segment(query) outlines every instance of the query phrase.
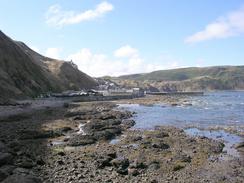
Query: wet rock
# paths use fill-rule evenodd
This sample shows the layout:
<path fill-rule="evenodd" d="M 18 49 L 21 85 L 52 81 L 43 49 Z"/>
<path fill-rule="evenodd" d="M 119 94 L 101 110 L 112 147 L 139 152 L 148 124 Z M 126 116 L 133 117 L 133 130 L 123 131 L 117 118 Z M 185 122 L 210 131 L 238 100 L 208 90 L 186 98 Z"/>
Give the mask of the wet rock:
<path fill-rule="evenodd" d="M 139 175 L 139 171 L 135 168 L 128 168 L 128 174 L 134 176 L 135 176 Z"/>
<path fill-rule="evenodd" d="M 147 140 L 149 139 L 144 139 L 142 143 L 141 144 L 142 148 L 151 148 L 151 141 Z"/>
<path fill-rule="evenodd" d="M 119 112 L 118 110 L 116 117 L 118 119 L 127 119 L 133 116 L 133 112 L 127 111 Z"/>
<path fill-rule="evenodd" d="M 169 136 L 169 134 L 168 133 L 161 130 L 157 132 L 156 132 L 154 136 L 156 138 L 164 138 Z"/>
<path fill-rule="evenodd" d="M 120 168 L 117 169 L 116 172 L 122 175 L 128 175 L 128 169 L 124 169 L 120 167 Z"/>
<path fill-rule="evenodd" d="M 13 156 L 9 153 L 4 153 L 0 152 L 0 166 L 7 164 L 11 164 L 13 161 Z"/>
<path fill-rule="evenodd" d="M 7 146 L 2 142 L 0 140 L 0 152 L 7 152 L 8 150 Z"/>
<path fill-rule="evenodd" d="M 54 135 L 55 134 L 60 134 L 67 133 L 67 132 L 72 130 L 73 129 L 67 126 L 65 127 L 60 128 L 53 130 Z"/>
<path fill-rule="evenodd" d="M 131 141 L 134 142 L 135 142 L 139 141 L 143 139 L 142 136 L 133 136 L 132 138 L 131 136 Z"/>
<path fill-rule="evenodd" d="M 65 152 L 64 151 L 60 151 L 56 154 L 60 156 L 65 156 Z"/>
<path fill-rule="evenodd" d="M 154 171 L 159 169 L 160 167 L 160 163 L 156 161 L 153 161 L 153 163 L 152 161 L 148 167 L 148 169 Z"/>
<path fill-rule="evenodd" d="M 19 167 L 15 169 L 14 168 L 13 174 L 22 174 L 25 175 L 32 174 L 34 173 L 30 170 L 25 168 L 21 168 Z"/>
<path fill-rule="evenodd" d="M 130 119 L 126 120 L 123 120 L 122 124 L 125 129 L 131 128 L 131 127 L 135 125 L 135 121 L 133 120 L 128 120 Z"/>
<path fill-rule="evenodd" d="M 31 159 L 24 157 L 26 158 L 24 158 L 18 163 L 17 164 L 18 166 L 23 168 L 30 169 L 35 166 L 35 164 Z"/>
<path fill-rule="evenodd" d="M 100 119 L 105 120 L 112 119 L 116 119 L 116 114 L 110 113 L 104 113 L 100 114 L 99 120 Z"/>
<path fill-rule="evenodd" d="M 7 173 L 1 170 L 0 171 L 0 182 L 5 179 L 8 175 Z"/>
<path fill-rule="evenodd" d="M 88 114 L 88 111 L 70 111 L 68 112 L 63 116 L 68 117 L 72 117 L 77 116 L 84 115 Z"/>
<path fill-rule="evenodd" d="M 64 165 L 65 164 L 64 161 L 60 160 L 58 160 L 57 163 L 59 165 Z"/>
<path fill-rule="evenodd" d="M 38 178 L 32 175 L 24 175 L 14 174 L 10 176 L 9 176 L 5 179 L 3 179 L 5 180 L 1 182 L 3 183 L 40 183 L 42 182 L 41 179 Z"/>
<path fill-rule="evenodd" d="M 6 122 L 19 121 L 30 118 L 30 115 L 26 114 L 15 114 L 17 115 L 12 115 L 5 117 L 7 118 L 0 119 L 0 123 L 2 121 Z"/>
<path fill-rule="evenodd" d="M 79 135 L 74 136 L 69 139 L 68 145 L 72 146 L 76 146 L 85 145 L 92 144 L 96 142 L 96 140 L 93 136 L 89 135 L 83 135 L 79 134 Z"/>
<path fill-rule="evenodd" d="M 83 130 L 87 133 L 89 134 L 90 133 L 103 130 L 110 128 L 112 128 L 121 124 L 121 120 L 115 119 L 113 120 L 93 120 L 90 122 L 84 125 Z"/>
<path fill-rule="evenodd" d="M 45 165 L 45 161 L 40 157 L 39 156 L 36 160 L 36 164 L 41 166 Z"/>
<path fill-rule="evenodd" d="M 109 140 L 115 137 L 116 135 L 121 134 L 121 129 L 119 128 L 113 128 L 109 129 L 106 129 L 102 131 L 99 131 L 95 132 L 92 134 L 95 139 L 100 140 Z"/>
<path fill-rule="evenodd" d="M 23 140 L 31 139 L 48 138 L 53 138 L 58 137 L 63 135 L 63 131 L 58 129 L 58 130 L 51 131 L 53 130 L 46 131 L 30 130 L 22 130 L 19 132 L 20 136 L 20 139 Z"/>
<path fill-rule="evenodd" d="M 111 151 L 111 150 L 105 154 L 113 159 L 114 159 L 118 156 L 117 155 L 115 151 Z"/>
<path fill-rule="evenodd" d="M 98 168 L 103 168 L 107 166 L 111 166 L 111 163 L 110 162 L 113 158 L 109 156 L 101 156 L 96 160 L 96 164 Z"/>
<path fill-rule="evenodd" d="M 4 106 L 13 106 L 22 105 L 20 104 L 16 101 L 17 100 L 12 99 L 1 99 L 0 102 L 0 107 L 1 105 Z"/>
<path fill-rule="evenodd" d="M 225 143 L 219 142 L 215 142 L 211 147 L 211 151 L 215 153 L 221 153 L 222 152 L 225 145 L 223 144 Z"/>
<path fill-rule="evenodd" d="M 22 146 L 21 145 L 19 141 L 15 140 L 14 140 L 10 142 L 9 141 L 8 147 L 12 149 L 12 150 L 16 152 L 20 150 Z"/>
<path fill-rule="evenodd" d="M 144 163 L 143 159 L 136 159 L 128 166 L 131 168 L 138 168 L 136 169 L 140 168 L 138 169 L 143 169 L 147 167 L 148 166 Z"/>
<path fill-rule="evenodd" d="M 235 145 L 236 150 L 237 149 L 242 148 L 244 148 L 244 142 L 241 142 Z"/>
<path fill-rule="evenodd" d="M 115 158 L 117 159 L 113 159 L 111 162 L 112 165 L 117 168 L 123 170 L 121 169 L 126 169 L 129 165 L 129 160 L 126 158 Z"/>
<path fill-rule="evenodd" d="M 175 164 L 173 167 L 173 171 L 178 171 L 186 167 L 182 164 Z"/>
<path fill-rule="evenodd" d="M 163 150 L 168 149 L 171 147 L 169 145 L 164 143 L 165 142 L 160 141 L 158 142 L 156 142 L 152 143 L 152 147 L 154 148 L 158 148 Z"/>
<path fill-rule="evenodd" d="M 12 174 L 13 171 L 16 167 L 12 165 L 4 165 L 0 167 L 0 171 L 3 172 L 8 175 Z"/>
<path fill-rule="evenodd" d="M 66 103 L 66 101 L 63 105 L 64 108 L 69 108 L 69 103 Z"/>
<path fill-rule="evenodd" d="M 178 153 L 180 154 L 175 155 L 175 159 L 181 162 L 185 162 L 190 163 L 192 158 L 190 158 L 192 157 L 186 154 Z"/>

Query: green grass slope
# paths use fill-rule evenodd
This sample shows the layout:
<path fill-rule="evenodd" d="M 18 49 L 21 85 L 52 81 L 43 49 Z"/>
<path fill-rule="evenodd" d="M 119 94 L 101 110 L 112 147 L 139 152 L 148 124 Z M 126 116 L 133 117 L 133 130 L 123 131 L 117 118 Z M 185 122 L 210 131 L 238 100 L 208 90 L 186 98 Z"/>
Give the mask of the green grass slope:
<path fill-rule="evenodd" d="M 150 90 L 150 88 L 158 89 L 160 91 L 181 91 L 204 90 L 244 90 L 244 66 L 215 66 L 213 67 L 208 67 L 200 68 L 196 67 L 186 68 L 167 70 L 156 71 L 149 73 L 129 75 L 122 76 L 115 78 L 111 77 L 110 79 L 116 82 L 123 87 L 141 87 L 147 90 Z"/>

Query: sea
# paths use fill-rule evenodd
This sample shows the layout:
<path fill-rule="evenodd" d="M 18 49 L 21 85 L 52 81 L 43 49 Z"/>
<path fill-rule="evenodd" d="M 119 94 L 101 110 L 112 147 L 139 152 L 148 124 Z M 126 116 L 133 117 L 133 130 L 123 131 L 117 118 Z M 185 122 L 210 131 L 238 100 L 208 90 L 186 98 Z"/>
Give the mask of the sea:
<path fill-rule="evenodd" d="M 238 156 L 238 152 L 234 149 L 234 145 L 244 141 L 243 136 L 237 134 L 243 134 L 244 126 L 244 91 L 222 91 L 220 92 L 210 92 L 206 93 L 202 96 L 189 96 L 187 99 L 187 105 L 184 104 L 175 106 L 167 104 L 158 104 L 147 106 L 148 105 L 130 104 L 123 104 L 119 105 L 119 108 L 136 112 L 136 115 L 132 118 L 136 123 L 133 129 L 148 130 L 153 130 L 157 126 L 173 126 L 183 128 L 187 134 L 194 136 L 204 136 L 222 141 L 226 144 L 225 151 L 234 156 Z M 225 129 L 233 129 L 230 131 Z"/>

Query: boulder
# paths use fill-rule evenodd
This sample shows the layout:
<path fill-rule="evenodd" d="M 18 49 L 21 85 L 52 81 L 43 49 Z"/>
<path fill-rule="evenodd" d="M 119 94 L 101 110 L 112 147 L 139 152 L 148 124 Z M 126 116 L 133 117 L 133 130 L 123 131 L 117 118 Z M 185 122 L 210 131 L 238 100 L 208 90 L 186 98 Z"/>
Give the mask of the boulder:
<path fill-rule="evenodd" d="M 101 113 L 100 117 L 99 118 L 103 120 L 114 119 L 116 119 L 116 114 L 114 114 L 110 112 L 111 113 Z"/>
<path fill-rule="evenodd" d="M 128 168 L 129 164 L 129 160 L 126 158 L 115 158 L 117 159 L 113 159 L 111 162 L 112 165 L 116 168 L 120 169 L 124 169 Z"/>
<path fill-rule="evenodd" d="M 140 159 L 135 159 L 130 165 L 129 167 L 131 168 L 142 169 L 146 168 L 147 166 L 145 163 L 144 158 L 138 158 Z"/>
<path fill-rule="evenodd" d="M 111 163 L 110 162 L 113 158 L 109 156 L 101 156 L 96 160 L 96 164 L 98 168 L 103 168 L 107 166 L 111 166 Z"/>
<path fill-rule="evenodd" d="M 117 126 L 121 124 L 121 120 L 114 119 L 110 120 L 112 119 L 108 120 L 90 120 L 92 121 L 84 125 L 83 129 L 87 134 L 98 131 L 104 130 L 110 128 L 115 128 L 113 127 Z"/>
<path fill-rule="evenodd" d="M 13 160 L 13 156 L 9 153 L 4 153 L 0 152 L 0 166 L 7 164 L 12 164 Z"/>
<path fill-rule="evenodd" d="M 121 134 L 121 131 L 123 131 L 119 128 L 113 127 L 115 128 L 111 128 L 100 131 L 97 131 L 92 134 L 93 135 L 95 139 L 100 140 L 109 140 L 113 138 L 117 135 Z"/>
<path fill-rule="evenodd" d="M 78 146 L 92 144 L 96 142 L 96 140 L 93 136 L 89 135 L 84 135 L 78 134 L 80 135 L 76 135 L 70 138 L 68 144 L 68 145 L 73 146 Z"/>
<path fill-rule="evenodd" d="M 150 163 L 148 167 L 148 169 L 154 171 L 159 169 L 160 167 L 160 163 L 158 161 L 154 161 Z"/>

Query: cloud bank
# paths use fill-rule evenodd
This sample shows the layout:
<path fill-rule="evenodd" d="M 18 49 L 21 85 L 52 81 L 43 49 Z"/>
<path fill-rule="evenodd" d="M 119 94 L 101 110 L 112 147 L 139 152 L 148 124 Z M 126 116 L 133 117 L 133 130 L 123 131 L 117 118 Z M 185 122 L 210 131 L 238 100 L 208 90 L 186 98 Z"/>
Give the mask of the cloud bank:
<path fill-rule="evenodd" d="M 75 53 L 68 56 L 67 60 L 72 60 L 78 67 L 82 71 L 94 77 L 106 76 L 107 75 L 112 76 L 116 76 L 128 74 L 142 73 L 149 72 L 157 70 L 174 68 L 179 67 L 178 61 L 172 58 L 165 57 L 156 62 L 152 62 L 148 63 L 141 57 L 138 50 L 128 45 L 126 45 L 114 51 L 114 56 L 110 57 L 105 54 L 101 54 L 93 53 L 89 48 L 84 48 Z"/>
<path fill-rule="evenodd" d="M 225 16 L 219 18 L 213 22 L 207 25 L 204 30 L 198 32 L 186 38 L 185 41 L 187 43 L 194 43 L 208 40 L 225 38 L 233 36 L 237 36 L 244 33 L 244 7 L 241 7 L 241 8 L 228 14 Z"/>
<path fill-rule="evenodd" d="M 55 5 L 50 6 L 46 14 L 46 23 L 51 26 L 60 27 L 62 27 L 66 25 L 75 24 L 86 21 L 90 21 L 95 19 L 101 17 L 114 9 L 113 5 L 105 1 L 97 5 L 95 9 L 85 10 L 87 11 L 82 12 L 66 11 L 62 10 L 61 6 L 57 4 Z"/>

